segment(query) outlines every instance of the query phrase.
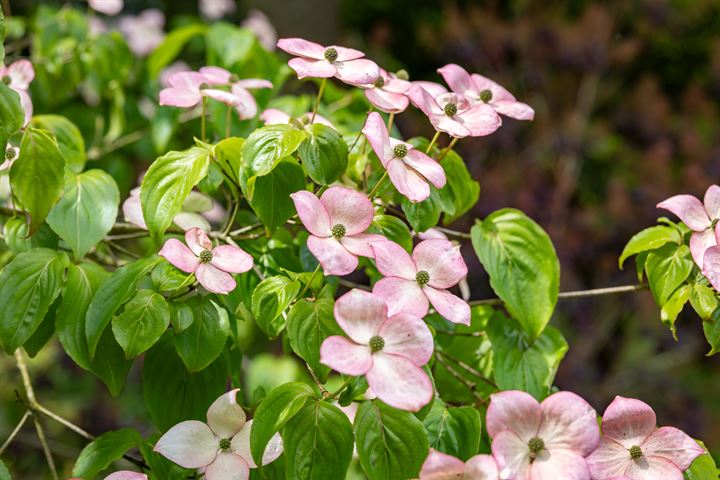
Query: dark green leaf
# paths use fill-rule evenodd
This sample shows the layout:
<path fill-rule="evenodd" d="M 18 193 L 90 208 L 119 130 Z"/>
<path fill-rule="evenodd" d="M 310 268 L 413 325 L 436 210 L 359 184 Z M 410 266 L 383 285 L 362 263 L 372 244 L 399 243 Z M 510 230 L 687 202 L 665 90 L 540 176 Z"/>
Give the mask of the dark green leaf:
<path fill-rule="evenodd" d="M 216 163 L 220 166 L 227 176 L 234 182 L 239 185 L 239 174 L 241 166 L 242 154 L 242 149 L 244 142 L 244 138 L 232 137 L 223 140 L 216 144 L 213 151 Z"/>
<path fill-rule="evenodd" d="M 169 304 L 171 315 L 171 323 L 174 331 L 177 335 L 182 332 L 192 325 L 194 318 L 192 309 L 184 302 L 171 302 Z"/>
<path fill-rule="evenodd" d="M 444 214 L 443 221 L 444 225 L 449 225 L 467 212 L 477 203 L 480 192 L 480 186 L 478 182 L 472 179 L 463 160 L 453 151 L 449 151 L 441 163 L 446 175 L 446 185 L 438 191 L 443 207 Z"/>
<path fill-rule="evenodd" d="M 24 120 L 24 113 L 20 101 L 19 95 L 2 82 L 0 82 L 0 150 L 4 157 L 7 143 L 10 136 L 16 132 L 23 126 Z M 0 50 L 3 48 L 0 45 Z"/>
<path fill-rule="evenodd" d="M 333 313 L 334 300 L 325 298 L 314 301 L 303 299 L 294 304 L 287 315 L 287 335 L 293 349 L 317 374 L 321 380 L 326 380 L 329 368 L 320 364 L 320 347 L 324 339 L 332 335 L 344 335 L 335 321 Z"/>
<path fill-rule="evenodd" d="M 299 153 L 304 167 L 311 179 L 321 185 L 329 185 L 339 178 L 344 173 L 348 163 L 348 146 L 336 130 L 326 125 L 317 123 L 309 126 L 306 130 L 308 135 L 299 148 Z"/>
<path fill-rule="evenodd" d="M 142 439 L 139 433 L 133 429 L 129 428 L 122 429 L 108 432 L 98 437 L 86 446 L 81 452 L 76 462 L 72 472 L 73 476 L 87 478 L 93 478 L 101 472 L 106 469 L 115 461 L 119 459 L 130 450 L 138 447 Z"/>
<path fill-rule="evenodd" d="M 285 320 L 282 314 L 298 293 L 300 288 L 300 282 L 291 280 L 283 276 L 275 276 L 264 279 L 254 290 L 252 296 L 251 310 L 259 327 L 270 337 L 276 337 L 282 331 L 285 326 Z"/>
<path fill-rule="evenodd" d="M 225 346 L 230 331 L 229 318 L 226 310 L 218 305 L 207 296 L 197 296 L 185 302 L 192 310 L 192 324 L 186 329 L 174 337 L 175 348 L 190 372 L 196 372 L 206 368 L 219 357 Z"/>
<path fill-rule="evenodd" d="M 377 233 L 381 234 L 390 240 L 400 245 L 409 252 L 411 252 L 413 245 L 411 232 L 405 223 L 400 219 L 394 216 L 388 215 L 376 215 L 373 220 L 372 227 L 377 228 Z"/>
<path fill-rule="evenodd" d="M 97 345 L 97 352 L 92 361 L 92 372 L 103 381 L 112 395 L 117 396 L 122 390 L 125 384 L 128 373 L 132 365 L 132 360 L 128 360 L 113 334 L 111 327 L 108 325 L 103 332 Z"/>
<path fill-rule="evenodd" d="M 304 172 L 301 166 L 291 161 L 282 161 L 267 175 L 257 178 L 255 185 L 255 195 L 249 202 L 258 217 L 270 232 L 283 225 L 289 218 L 295 214 L 295 207 L 289 195 L 305 188 Z"/>
<path fill-rule="evenodd" d="M 436 400 L 428 415 L 424 419 L 423 423 L 427 432 L 430 447 L 452 456 L 459 458 L 464 461 L 477 454 L 479 448 L 481 436 L 481 419 L 480 414 L 475 408 L 467 406 L 459 407 L 447 407 L 442 401 Z"/>
<path fill-rule="evenodd" d="M 163 296 L 151 290 L 144 289 L 138 291 L 132 299 L 125 304 L 123 312 L 112 319 L 112 330 L 115 337 L 129 359 L 136 357 L 154 345 L 166 330 L 170 322 L 170 312 L 167 302 Z"/>
<path fill-rule="evenodd" d="M 688 245 L 667 244 L 649 253 L 645 265 L 645 269 L 650 288 L 657 303 L 661 306 L 665 305 L 675 291 L 688 277 L 694 265 Z"/>
<path fill-rule="evenodd" d="M 408 221 L 413 229 L 418 232 L 423 232 L 432 227 L 436 226 L 439 220 L 441 212 L 441 208 L 439 194 L 435 188 L 431 186 L 431 193 L 429 198 L 421 202 L 414 203 L 403 197 L 401 205 L 403 211 Z"/>
<path fill-rule="evenodd" d="M 663 225 L 658 225 L 643 230 L 633 236 L 627 244 L 619 258 L 618 264 L 621 270 L 626 259 L 631 256 L 639 253 L 656 249 L 668 243 L 682 243 L 682 239 L 677 229 Z"/>

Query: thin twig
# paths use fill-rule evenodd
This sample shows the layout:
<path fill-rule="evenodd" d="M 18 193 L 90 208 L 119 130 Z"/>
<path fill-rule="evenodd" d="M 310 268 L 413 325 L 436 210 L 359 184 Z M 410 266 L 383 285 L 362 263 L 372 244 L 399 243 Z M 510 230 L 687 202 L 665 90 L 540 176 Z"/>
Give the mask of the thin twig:
<path fill-rule="evenodd" d="M 572 299 L 624 293 L 646 290 L 648 286 L 644 284 L 637 284 L 635 285 L 628 285 L 593 289 L 562 292 L 558 293 L 558 299 Z M 476 305 L 499 305 L 503 303 L 501 299 L 497 298 L 476 300 L 468 302 L 471 306 Z"/>
<path fill-rule="evenodd" d="M 343 286 L 350 288 L 356 288 L 367 291 L 371 291 L 371 287 L 367 285 L 365 285 L 353 282 L 342 278 L 338 278 L 338 283 Z"/>
<path fill-rule="evenodd" d="M 459 359 L 452 356 L 441 350 L 436 350 L 436 355 L 439 355 L 455 363 L 467 372 L 477 378 L 481 380 L 490 386 L 497 389 L 498 387 L 493 381 L 489 379 L 481 372 Z"/>
<path fill-rule="evenodd" d="M 444 227 L 436 226 L 434 228 L 448 235 L 453 236 L 460 238 L 466 239 L 470 239 L 471 237 L 470 233 L 462 232 L 449 229 Z"/>
<path fill-rule="evenodd" d="M 327 398 L 330 394 L 330 393 L 320 381 L 313 370 L 312 369 L 309 365 L 310 364 L 306 364 L 308 370 L 313 380 L 320 390 L 324 398 Z"/>
<path fill-rule="evenodd" d="M 7 448 L 9 446 L 20 431 L 28 419 L 31 415 L 31 410 L 28 409 L 23 416 L 2 446 L 0 446 L 0 455 L 2 455 Z"/>
<path fill-rule="evenodd" d="M 439 334 L 450 336 L 474 337 L 482 337 L 487 334 L 484 332 L 460 332 L 441 330 L 435 329 L 436 333 Z"/>

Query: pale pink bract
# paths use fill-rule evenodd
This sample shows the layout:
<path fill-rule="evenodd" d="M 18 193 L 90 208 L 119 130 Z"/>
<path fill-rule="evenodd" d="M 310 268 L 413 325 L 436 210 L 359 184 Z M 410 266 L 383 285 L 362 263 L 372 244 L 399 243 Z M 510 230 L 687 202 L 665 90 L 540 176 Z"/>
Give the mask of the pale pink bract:
<path fill-rule="evenodd" d="M 156 47 L 162 43 L 165 37 L 165 33 L 163 29 L 165 22 L 165 17 L 161 10 L 152 8 L 143 11 L 136 15 L 125 15 L 120 18 L 118 22 L 118 29 L 126 39 L 130 50 L 137 55 L 143 57 L 149 55 Z"/>
<path fill-rule="evenodd" d="M 230 72 L 220 67 L 212 66 L 201 67 L 199 73 L 205 76 L 209 85 L 213 86 L 228 85 L 231 87 L 231 94 L 236 97 L 236 109 L 241 120 L 254 118 L 257 113 L 257 104 L 253 96 L 247 89 L 270 88 L 274 87 L 268 80 L 251 78 L 247 79 L 238 79 Z"/>
<path fill-rule="evenodd" d="M 274 51 L 276 47 L 277 37 L 277 32 L 267 16 L 263 12 L 256 9 L 251 9 L 248 13 L 247 18 L 241 22 L 241 26 L 252 31 L 262 46 L 269 51 Z"/>
<path fill-rule="evenodd" d="M 90 8 L 100 13 L 110 16 L 116 15 L 121 12 L 124 6 L 123 0 L 88 0 L 88 4 Z"/>
<path fill-rule="evenodd" d="M 111 474 L 103 480 L 148 480 L 147 475 L 138 472 L 130 471 L 119 471 Z"/>
<path fill-rule="evenodd" d="M 410 81 L 399 79 L 396 75 L 389 73 L 382 69 L 379 69 L 379 76 L 373 84 L 363 85 L 365 96 L 372 105 L 379 110 L 388 113 L 399 113 L 405 111 L 409 104 L 409 99 L 405 94 L 411 85 Z"/>
<path fill-rule="evenodd" d="M 209 231 L 211 226 L 207 219 L 198 212 L 207 212 L 211 210 L 215 204 L 213 200 L 198 192 L 192 191 L 185 203 L 191 202 L 195 199 L 199 197 L 209 204 L 207 209 L 187 209 L 183 205 L 183 210 L 173 218 L 173 223 L 184 231 L 194 228 L 199 228 L 205 231 Z M 140 187 L 136 187 L 130 191 L 130 196 L 123 202 L 122 209 L 125 221 L 145 230 L 147 230 L 140 199 Z"/>
<path fill-rule="evenodd" d="M 483 454 L 474 456 L 466 462 L 431 448 L 428 455 L 420 470 L 419 480 L 499 480 L 499 475 L 496 461 L 492 456 Z"/>
<path fill-rule="evenodd" d="M 202 16 L 210 20 L 218 20 L 228 15 L 235 13 L 237 7 L 235 0 L 199 0 L 198 4 L 199 10 Z"/>
<path fill-rule="evenodd" d="M 260 118 L 264 123 L 266 125 L 281 124 L 289 124 L 293 117 L 278 109 L 270 108 L 265 110 L 260 114 Z M 318 114 L 317 113 L 312 121 L 312 124 L 323 124 L 336 130 L 338 129 L 326 118 Z M 303 125 L 308 125 L 311 123 L 312 115 L 309 111 L 296 119 Z"/>
<path fill-rule="evenodd" d="M 160 91 L 159 98 L 160 105 L 174 106 L 179 107 L 193 107 L 197 105 L 202 101 L 203 97 L 209 97 L 231 106 L 238 106 L 240 103 L 240 99 L 232 93 L 219 89 L 209 88 L 210 82 L 206 76 L 198 72 L 179 72 L 171 75 L 167 78 L 167 82 L 171 86 Z"/>
<path fill-rule="evenodd" d="M 0 66 L 0 80 L 19 95 L 21 104 L 24 111 L 24 124 L 28 123 L 32 117 L 33 111 L 33 104 L 28 91 L 29 87 L 35 76 L 34 68 L 31 62 L 26 59 L 20 59 L 7 66 Z"/>

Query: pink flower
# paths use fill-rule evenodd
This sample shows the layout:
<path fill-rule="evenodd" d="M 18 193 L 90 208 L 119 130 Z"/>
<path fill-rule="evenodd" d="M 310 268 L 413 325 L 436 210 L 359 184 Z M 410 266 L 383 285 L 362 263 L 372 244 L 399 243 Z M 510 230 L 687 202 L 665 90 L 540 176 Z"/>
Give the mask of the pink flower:
<path fill-rule="evenodd" d="M 292 117 L 281 110 L 271 108 L 263 111 L 260 115 L 260 119 L 264 121 L 265 125 L 282 124 L 286 124 L 291 123 Z M 316 114 L 312 124 L 323 124 L 336 130 L 336 127 L 326 118 L 318 114 Z M 304 125 L 308 125 L 313 115 L 309 112 L 302 115 L 297 119 Z"/>
<path fill-rule="evenodd" d="M 357 191 L 343 187 L 334 186 L 327 189 L 319 199 L 309 191 L 299 191 L 290 195 L 294 203 L 300 219 L 311 235 L 307 238 L 307 246 L 322 266 L 326 275 L 346 275 L 354 271 L 358 264 L 358 256 L 373 257 L 373 251 L 370 246 L 372 242 L 386 239 L 381 235 L 364 233 L 373 221 L 373 205 L 365 195 Z"/>
<path fill-rule="evenodd" d="M 157 46 L 161 44 L 165 37 L 163 28 L 165 23 L 165 18 L 162 12 L 157 9 L 147 9 L 134 16 L 128 15 L 121 17 L 118 22 L 118 29 L 126 39 L 129 47 L 132 52 L 139 56 L 146 56 L 152 52 Z"/>
<path fill-rule="evenodd" d="M 8 144 L 5 151 L 4 160 L 0 165 L 0 171 L 5 170 L 10 168 L 14 162 L 19 156 L 19 147 L 13 146 Z"/>
<path fill-rule="evenodd" d="M 259 79 L 238 79 L 228 71 L 219 67 L 212 66 L 208 67 L 202 67 L 198 72 L 207 78 L 207 83 L 212 86 L 227 85 L 231 85 L 231 94 L 236 97 L 236 106 L 240 119 L 247 119 L 255 117 L 257 113 L 257 105 L 254 98 L 248 89 L 265 88 L 273 88 L 272 83 L 267 80 Z"/>
<path fill-rule="evenodd" d="M 464 462 L 456 458 L 431 448 L 428 456 L 422 466 L 418 480 L 499 480 L 498 468 L 496 462 L 492 456 L 488 455 L 477 455 Z"/>
<path fill-rule="evenodd" d="M 170 86 L 169 79 L 173 74 L 183 72 L 190 72 L 191 70 L 190 66 L 184 61 L 178 60 L 166 67 L 161 71 L 159 75 L 159 79 L 160 85 L 164 88 L 172 87 Z"/>
<path fill-rule="evenodd" d="M 20 59 L 5 67 L 0 65 L 0 80 L 17 93 L 20 97 L 21 105 L 24 111 L 25 117 L 25 125 L 29 122 L 33 113 L 33 104 L 28 92 L 29 86 L 35 76 L 33 65 L 28 59 Z"/>
<path fill-rule="evenodd" d="M 122 11 L 124 4 L 123 0 L 88 0 L 89 7 L 100 13 L 110 16 L 116 15 Z"/>
<path fill-rule="evenodd" d="M 429 361 L 433 351 L 433 340 L 431 332 L 421 319 L 411 314 L 401 313 L 388 317 L 387 307 L 381 298 L 365 291 L 353 289 L 335 302 L 334 313 L 337 323 L 350 338 L 332 335 L 323 341 L 320 351 L 320 362 L 343 374 L 356 376 L 365 375 L 369 386 L 379 399 L 393 407 L 416 412 L 429 403 L 433 395 L 432 383 L 421 367 Z"/>
<path fill-rule="evenodd" d="M 163 435 L 155 445 L 154 450 L 175 463 L 185 468 L 203 469 L 206 480 L 245 480 L 249 478 L 251 468 L 257 468 L 250 451 L 250 436 L 252 421 L 246 421 L 246 414 L 238 404 L 236 396 L 239 390 L 235 389 L 219 397 L 210 407 L 207 412 L 207 424 L 196 420 L 184 421 L 174 426 Z M 264 453 L 262 461 L 263 465 L 269 464 L 281 455 L 283 448 L 281 437 L 277 433 L 269 443 Z"/>
<path fill-rule="evenodd" d="M 166 105 L 180 107 L 193 107 L 200 103 L 204 97 L 209 97 L 228 105 L 235 106 L 239 105 L 240 101 L 237 96 L 229 92 L 218 89 L 208 88 L 210 84 L 208 78 L 204 75 L 198 72 L 179 72 L 169 76 L 167 80 L 171 86 L 160 91 L 159 100 L 160 105 Z"/>
<path fill-rule="evenodd" d="M 235 0 L 199 0 L 199 9 L 202 16 L 210 20 L 217 20 L 227 15 L 233 14 L 236 10 Z"/>
<path fill-rule="evenodd" d="M 270 51 L 274 51 L 276 46 L 277 38 L 277 33 L 274 27 L 264 13 L 255 9 L 251 9 L 248 13 L 247 18 L 241 22 L 241 26 L 250 30 L 254 33 L 261 45 L 266 49 Z"/>
<path fill-rule="evenodd" d="M 118 471 L 107 476 L 104 480 L 148 480 L 147 475 L 140 473 L 132 471 Z"/>
<path fill-rule="evenodd" d="M 210 223 L 201 215 L 196 212 L 206 212 L 212 209 L 214 204 L 213 200 L 198 192 L 192 191 L 186 201 L 182 211 L 173 218 L 173 223 L 183 230 L 186 231 L 192 228 L 199 228 L 206 231 L 211 229 Z M 145 230 L 147 229 L 142 210 L 140 198 L 140 187 L 136 187 L 130 191 L 130 195 L 125 201 L 122 206 L 123 214 L 125 221 Z M 190 203 L 203 206 L 201 208 L 185 208 L 185 205 Z"/>
<path fill-rule="evenodd" d="M 449 64 L 437 70 L 454 92 L 463 95 L 476 102 L 487 104 L 494 108 L 497 113 L 520 120 L 534 120 L 534 110 L 525 103 L 518 102 L 510 92 L 495 82 L 479 74 L 470 74 L 463 68 L 455 64 Z"/>
<path fill-rule="evenodd" d="M 602 438 L 599 446 L 587 459 L 593 480 L 608 480 L 614 477 L 626 477 L 632 480 L 683 480 L 683 473 L 699 455 L 705 453 L 698 443 L 683 432 L 673 427 L 656 428 L 656 415 L 652 408 L 642 401 L 617 396 L 602 415 Z"/>
<path fill-rule="evenodd" d="M 460 247 L 452 242 L 444 240 L 424 240 L 415 247 L 411 256 L 399 245 L 390 241 L 373 242 L 372 248 L 378 270 L 386 277 L 374 284 L 373 293 L 387 301 L 389 316 L 403 311 L 423 318 L 428 312 L 430 303 L 445 318 L 452 322 L 470 325 L 470 306 L 464 301 L 446 290 L 457 284 L 467 273 L 467 267 L 460 252 Z"/>
<path fill-rule="evenodd" d="M 364 58 L 364 53 L 353 49 L 336 46 L 325 47 L 313 42 L 298 38 L 288 38 L 278 40 L 277 47 L 296 57 L 289 61 L 289 65 L 298 75 L 300 79 L 307 77 L 326 78 L 335 77 L 346 83 L 354 85 L 373 84 L 379 75 L 379 67 L 373 62 Z"/>
<path fill-rule="evenodd" d="M 236 283 L 230 273 L 242 273 L 251 269 L 253 265 L 253 257 L 240 248 L 232 245 L 223 245 L 213 248 L 212 243 L 204 231 L 198 228 L 192 228 L 185 233 L 187 246 L 178 240 L 173 238 L 167 240 L 159 253 L 178 269 L 188 273 L 194 273 L 198 281 L 204 288 L 213 293 L 224 294 L 228 293 L 235 289 Z"/>
<path fill-rule="evenodd" d="M 445 172 L 439 164 L 424 153 L 416 149 L 410 144 L 390 137 L 384 122 L 379 113 L 373 111 L 369 115 L 362 131 L 365 135 L 382 164 L 387 170 L 390 180 L 399 192 L 413 202 L 423 201 L 430 196 L 430 182 L 437 188 L 442 188 L 446 182 Z"/>
<path fill-rule="evenodd" d="M 379 69 L 379 75 L 374 83 L 362 86 L 366 89 L 364 93 L 367 98 L 373 106 L 382 111 L 388 113 L 398 113 L 402 112 L 408 107 L 409 99 L 405 94 L 412 84 L 408 81 L 399 79 L 396 75 L 389 73 L 382 69 Z"/>
<path fill-rule="evenodd" d="M 600 438 L 596 411 L 584 400 L 572 392 L 561 392 L 553 394 L 540 403 L 527 393 L 519 391 L 505 391 L 492 395 L 486 418 L 487 431 L 492 440 L 492 451 L 500 472 L 500 477 L 516 480 L 590 480 L 590 472 L 585 458 L 597 447 Z"/>
<path fill-rule="evenodd" d="M 483 136 L 491 134 L 501 126 L 502 121 L 492 106 L 482 103 L 472 103 L 466 96 L 456 93 L 448 93 L 446 89 L 440 85 L 427 82 L 414 82 L 407 92 L 407 96 L 414 105 L 426 114 L 436 130 L 447 133 L 451 136 L 458 138 L 470 136 Z"/>

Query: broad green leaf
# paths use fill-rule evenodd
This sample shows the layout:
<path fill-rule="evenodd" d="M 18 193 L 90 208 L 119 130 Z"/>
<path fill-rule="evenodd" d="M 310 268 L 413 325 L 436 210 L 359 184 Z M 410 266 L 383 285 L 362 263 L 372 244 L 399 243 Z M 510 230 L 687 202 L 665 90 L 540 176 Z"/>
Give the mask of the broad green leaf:
<path fill-rule="evenodd" d="M 682 238 L 677 229 L 663 225 L 658 225 L 643 230 L 634 235 L 626 245 L 619 259 L 619 268 L 622 268 L 625 261 L 628 257 L 647 251 L 653 250 L 662 246 L 668 243 L 682 243 Z"/>
<path fill-rule="evenodd" d="M 373 219 L 372 228 L 384 236 L 388 239 L 400 245 L 409 252 L 411 252 L 413 245 L 411 232 L 405 223 L 397 217 L 389 215 L 376 215 Z"/>
<path fill-rule="evenodd" d="M 207 31 L 206 37 L 208 56 L 211 58 L 207 65 L 220 65 L 230 68 L 239 62 L 245 61 L 250 53 L 255 40 L 255 36 L 250 30 L 238 27 L 226 22 L 213 22 Z"/>
<path fill-rule="evenodd" d="M 649 253 L 645 265 L 645 269 L 649 285 L 657 304 L 661 306 L 665 305 L 675 291 L 688 277 L 694 265 L 688 245 L 667 244 Z"/>
<path fill-rule="evenodd" d="M 50 306 L 60 293 L 64 279 L 64 272 L 69 263 L 66 254 L 43 248 L 38 248 L 18 255 L 0 272 L 0 334 L 0 345 L 7 353 L 11 354 L 29 339 L 42 322 Z"/>
<path fill-rule="evenodd" d="M 287 315 L 286 325 L 288 338 L 293 349 L 316 373 L 321 380 L 326 380 L 330 368 L 320 364 L 320 346 L 325 339 L 332 335 L 344 335 L 335 321 L 333 311 L 334 303 L 332 299 L 324 298 L 313 301 L 303 299 L 294 304 Z"/>
<path fill-rule="evenodd" d="M 252 294 L 251 307 L 252 313 L 259 327 L 271 338 L 278 336 L 285 326 L 285 320 L 282 315 L 284 311 L 290 304 L 300 290 L 300 282 L 291 280 L 283 276 L 275 276 L 267 278 L 258 284 Z"/>
<path fill-rule="evenodd" d="M 11 474 L 2 460 L 0 460 L 0 480 L 12 480 Z M 2 16 L 2 12 L 0 8 L 0 20 Z M 0 46 L 0 53 L 2 53 L 2 46 Z M 2 61 L 2 57 L 0 54 L 0 61 Z M 0 44 L 2 43 L 0 40 Z"/>
<path fill-rule="evenodd" d="M 256 178 L 269 174 L 282 159 L 293 154 L 299 147 L 306 136 L 306 132 L 285 124 L 279 124 L 262 127 L 256 130 L 247 138 L 242 147 L 242 156 L 241 169 L 238 176 L 245 195 L 251 202 L 254 196 Z"/>
<path fill-rule="evenodd" d="M 441 162 L 443 168 L 446 176 L 446 185 L 439 190 L 439 194 L 440 200 L 443 206 L 443 224 L 449 225 L 467 212 L 477 203 L 480 192 L 480 186 L 478 182 L 472 179 L 463 160 L 454 151 L 450 151 Z"/>
<path fill-rule="evenodd" d="M 86 446 L 81 452 L 76 462 L 72 473 L 74 477 L 93 478 L 106 469 L 115 461 L 119 459 L 130 450 L 138 447 L 142 439 L 140 435 L 136 430 L 129 428 L 123 428 L 123 429 L 107 432 L 98 437 Z"/>
<path fill-rule="evenodd" d="M 257 178 L 255 185 L 255 194 L 249 202 L 251 206 L 268 231 L 272 232 L 286 222 L 289 218 L 295 214 L 295 207 L 289 195 L 305 188 L 305 179 L 303 170 L 301 166 L 291 161 L 282 161 L 267 175 Z"/>
<path fill-rule="evenodd" d="M 413 203 L 403 196 L 401 204 L 402 209 L 408 221 L 413 229 L 418 232 L 423 232 L 437 225 L 441 214 L 441 203 L 438 190 L 431 186 L 431 193 L 429 198 L 421 202 Z"/>
<path fill-rule="evenodd" d="M 705 284 L 699 283 L 693 283 L 690 295 L 690 302 L 693 308 L 703 321 L 709 320 L 711 318 L 712 314 L 718 306 L 718 299 L 713 289 Z"/>
<path fill-rule="evenodd" d="M 74 173 L 78 173 L 82 172 L 86 162 L 85 142 L 80 131 L 76 125 L 63 116 L 51 114 L 35 115 L 30 122 L 31 127 L 47 130 L 55 137 L 60 151 L 65 159 L 65 166 Z"/>
<path fill-rule="evenodd" d="M 154 287 L 157 291 L 166 292 L 177 290 L 191 285 L 194 280 L 194 276 L 178 269 L 168 262 L 162 262 L 153 269 L 151 275 Z"/>
<path fill-rule="evenodd" d="M 712 349 L 706 354 L 709 356 L 716 354 L 720 351 L 720 306 L 714 311 L 710 320 L 702 322 L 703 330 L 706 338 Z"/>
<path fill-rule="evenodd" d="M 185 302 L 192 310 L 192 324 L 174 337 L 174 344 L 177 352 L 190 372 L 196 372 L 206 368 L 219 357 L 225 346 L 230 330 L 228 314 L 226 310 L 206 296 L 197 296 Z"/>
<path fill-rule="evenodd" d="M 192 373 L 188 372 L 175 350 L 170 333 L 168 333 L 145 355 L 142 374 L 142 386 L 144 402 L 153 422 L 159 430 L 165 431 L 179 422 L 186 420 L 199 420 L 205 422 L 207 410 L 214 400 L 226 391 L 227 364 L 223 358 L 219 358 L 203 371 Z"/>
<path fill-rule="evenodd" d="M 183 204 L 196 184 L 206 176 L 209 163 L 209 154 L 205 148 L 193 147 L 184 151 L 172 151 L 154 161 L 151 165 L 142 181 L 140 194 L 143 214 L 148 230 L 158 240 L 172 223 L 174 217 L 181 211 Z"/>
<path fill-rule="evenodd" d="M 295 480 L 344 479 L 353 454 L 353 435 L 352 426 L 347 416 L 338 408 L 326 402 L 312 399 L 297 414 L 290 419 L 282 430 L 285 456 L 290 460 L 286 462 L 286 477 Z"/>
<path fill-rule="evenodd" d="M 156 343 L 169 326 L 170 320 L 170 312 L 167 302 L 163 296 L 151 290 L 144 289 L 138 291 L 132 299 L 125 304 L 123 312 L 113 318 L 112 323 L 112 330 L 116 339 L 124 351 L 128 359 L 135 358 Z"/>
<path fill-rule="evenodd" d="M 174 331 L 177 335 L 182 332 L 192 325 L 194 318 L 192 309 L 185 303 L 181 301 L 177 302 L 171 301 L 169 304 L 171 315 L 171 323 Z"/>
<path fill-rule="evenodd" d="M 18 217 L 7 219 L 3 226 L 3 234 L 5 243 L 10 250 L 16 254 L 28 251 L 34 248 L 43 248 L 57 249 L 58 243 L 58 237 L 47 224 L 43 224 L 34 235 L 28 237 L 29 228 L 24 219 Z"/>
<path fill-rule="evenodd" d="M 376 400 L 363 402 L 355 415 L 354 430 L 358 455 L 362 468 L 370 480 L 387 480 L 416 478 L 422 465 L 428 454 L 428 441 L 424 426 L 412 413 L 392 408 Z"/>
<path fill-rule="evenodd" d="M 527 333 L 523 331 L 515 320 L 497 312 L 490 319 L 488 324 L 487 333 L 492 344 L 495 380 L 500 390 L 522 390 L 529 393 L 539 400 L 543 399 L 548 395 L 558 368 L 568 349 L 568 345 L 560 332 L 552 327 L 548 327 L 534 341 L 530 339 Z"/>
<path fill-rule="evenodd" d="M 30 358 L 34 358 L 50 340 L 53 336 L 55 332 L 55 322 L 56 312 L 60 302 L 59 296 L 50 306 L 42 322 L 28 340 L 23 344 L 23 348 Z"/>
<path fill-rule="evenodd" d="M 245 139 L 232 136 L 221 141 L 214 146 L 213 153 L 215 161 L 222 169 L 229 178 L 235 183 L 239 185 L 239 174 L 241 166 L 242 154 L 242 149 Z"/>
<path fill-rule="evenodd" d="M 480 414 L 475 408 L 467 406 L 457 407 L 447 407 L 442 401 L 436 400 L 432 408 L 423 421 L 428 437 L 430 447 L 452 456 L 459 458 L 464 461 L 477 454 L 479 448 L 481 436 L 481 419 Z"/>
<path fill-rule="evenodd" d="M 2 82 L 0 82 L 0 151 L 4 157 L 8 140 L 10 136 L 16 132 L 23 126 L 24 120 L 24 113 L 20 101 L 19 95 Z"/>
<path fill-rule="evenodd" d="M 557 301 L 560 273 L 559 261 L 552 243 L 545 231 L 536 223 L 522 212 L 514 209 L 503 209 L 490 214 L 484 221 L 477 221 L 471 230 L 472 244 L 480 261 L 490 277 L 490 284 L 497 295 L 502 299 L 510 313 L 530 335 L 530 340 L 537 338 L 550 320 Z"/>
<path fill-rule="evenodd" d="M 89 306 L 86 317 L 85 326 L 90 358 L 94 357 L 99 340 L 118 308 L 132 298 L 139 282 L 146 275 L 163 259 L 160 257 L 155 256 L 135 261 L 116 270 L 110 276 L 98 289 Z"/>
<path fill-rule="evenodd" d="M 309 126 L 306 130 L 308 135 L 299 147 L 299 154 L 305 169 L 312 180 L 321 185 L 329 185 L 339 178 L 344 173 L 348 163 L 348 146 L 336 130 L 326 125 L 317 123 Z"/>
<path fill-rule="evenodd" d="M 14 193 L 30 216 L 31 220 L 29 233 L 32 235 L 44 221 L 51 209 L 63 194 L 65 162 L 56 142 L 49 132 L 33 128 L 27 128 L 22 138 L 19 157 L 13 164 L 10 170 L 10 183 Z"/>
<path fill-rule="evenodd" d="M 148 58 L 147 63 L 148 74 L 151 79 L 156 79 L 162 69 L 173 61 L 177 57 L 188 42 L 194 37 L 206 33 L 207 27 L 202 24 L 190 24 L 175 29 L 168 34 L 160 45 L 156 48 Z"/>
<path fill-rule="evenodd" d="M 280 386 L 272 390 L 259 405 L 253 418 L 253 424 L 250 434 L 250 448 L 256 464 L 260 465 L 266 447 L 273 435 L 282 429 L 288 421 L 302 409 L 308 400 L 314 397 L 315 393 L 309 385 L 299 382 L 291 382 Z"/>
<path fill-rule="evenodd" d="M 114 336 L 110 325 L 107 325 L 102 334 L 97 345 L 97 352 L 92 361 L 92 372 L 101 379 L 113 396 L 119 395 L 125 384 L 127 376 L 133 362 L 127 359 L 122 348 L 120 346 Z"/>
<path fill-rule="evenodd" d="M 120 199 L 119 190 L 113 178 L 102 170 L 90 170 L 73 177 L 67 177 L 64 194 L 48 215 L 47 222 L 50 226 L 72 249 L 77 259 L 81 258 L 112 229 L 117 216 L 118 206 Z"/>
<path fill-rule="evenodd" d="M 683 285 L 675 291 L 661 309 L 661 319 L 664 324 L 669 327 L 675 339 L 677 340 L 677 330 L 675 326 L 675 321 L 687 302 L 689 300 L 692 288 L 690 285 Z"/>
<path fill-rule="evenodd" d="M 684 478 L 687 480 L 717 480 L 719 477 L 719 472 L 714 459 L 708 452 L 696 458 L 690 466 L 684 473 Z M 699 443 L 707 450 L 705 446 L 702 442 L 697 442 Z"/>

